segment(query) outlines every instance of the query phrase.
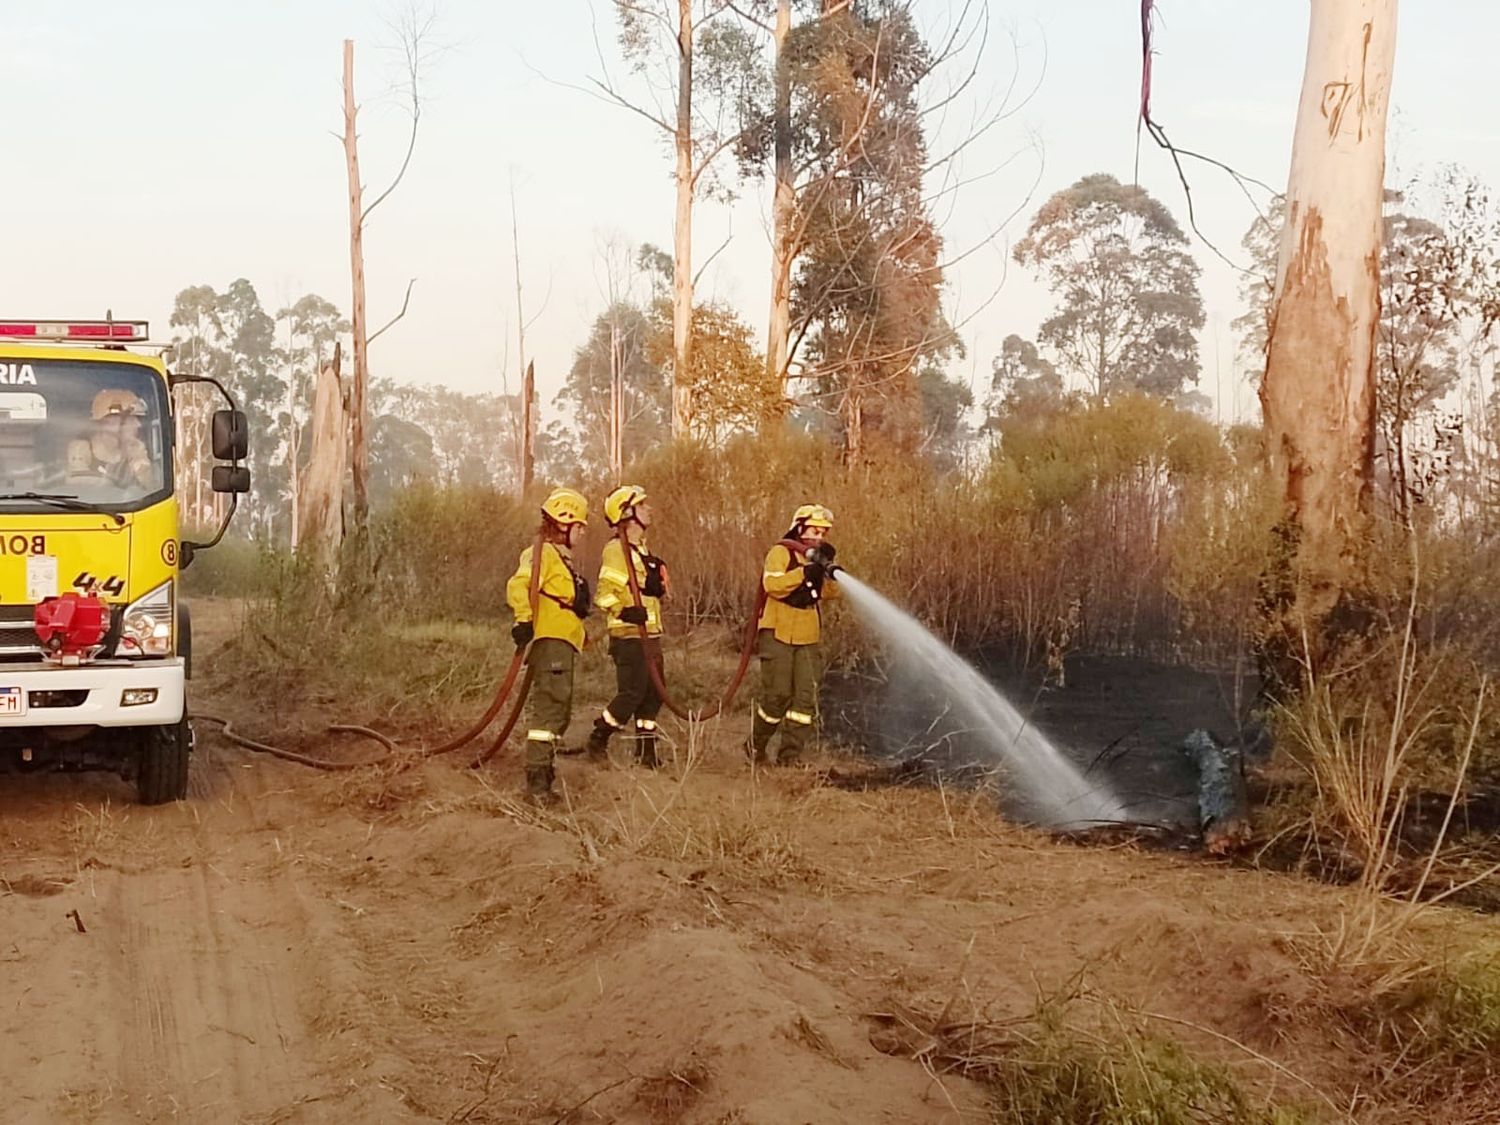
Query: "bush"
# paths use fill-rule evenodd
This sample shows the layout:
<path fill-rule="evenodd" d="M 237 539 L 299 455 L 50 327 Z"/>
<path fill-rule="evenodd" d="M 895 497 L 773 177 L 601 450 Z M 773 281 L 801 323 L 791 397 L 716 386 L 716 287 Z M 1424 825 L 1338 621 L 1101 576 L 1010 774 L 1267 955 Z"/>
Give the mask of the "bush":
<path fill-rule="evenodd" d="M 196 553 L 192 563 L 182 574 L 183 593 L 190 595 L 232 597 L 249 597 L 264 593 L 275 572 L 276 560 L 282 556 L 282 552 L 241 538 L 227 537 L 214 547 Z"/>
<path fill-rule="evenodd" d="M 1341 1014 L 1347 1026 L 1366 1043 L 1371 1053 L 1400 1060 L 1386 1075 L 1386 1081 L 1414 1100 L 1446 1094 L 1461 1086 L 1490 1082 L 1500 1078 L 1500 958 L 1477 955 L 1452 963 L 1424 965 L 1397 973 L 1393 984 L 1377 980 L 1353 983 L 1361 998 L 1342 1005 Z"/>
<path fill-rule="evenodd" d="M 392 616 L 409 619 L 502 619 L 508 617 L 503 588 L 514 571 L 521 551 L 534 539 L 538 522 L 537 505 L 487 487 L 461 486 L 444 488 L 421 482 L 400 492 L 391 507 L 377 516 L 371 527 L 371 557 L 364 581 L 364 595 Z"/>

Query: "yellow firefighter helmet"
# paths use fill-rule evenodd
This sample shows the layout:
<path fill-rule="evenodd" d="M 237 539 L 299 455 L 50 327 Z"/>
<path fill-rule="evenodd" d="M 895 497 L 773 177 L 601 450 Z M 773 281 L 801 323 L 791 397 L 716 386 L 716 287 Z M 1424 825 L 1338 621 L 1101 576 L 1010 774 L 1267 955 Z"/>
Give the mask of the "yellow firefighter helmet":
<path fill-rule="evenodd" d="M 822 505 L 809 503 L 797 508 L 791 525 L 795 528 L 816 527 L 827 529 L 833 528 L 833 512 Z"/>
<path fill-rule="evenodd" d="M 616 527 L 625 519 L 632 515 L 636 506 L 647 500 L 647 493 L 641 485 L 626 485 L 618 488 L 609 494 L 604 503 L 604 513 L 606 520 L 611 527 Z"/>
<path fill-rule="evenodd" d="M 143 416 L 145 407 L 137 395 L 127 390 L 116 388 L 101 390 L 92 399 L 91 414 L 92 419 L 97 421 L 107 417 L 116 415 Z"/>
<path fill-rule="evenodd" d="M 577 491 L 569 488 L 558 488 L 553 491 L 542 504 L 541 510 L 544 515 L 555 523 L 564 527 L 576 524 L 584 526 L 587 522 L 588 506 L 585 497 Z"/>

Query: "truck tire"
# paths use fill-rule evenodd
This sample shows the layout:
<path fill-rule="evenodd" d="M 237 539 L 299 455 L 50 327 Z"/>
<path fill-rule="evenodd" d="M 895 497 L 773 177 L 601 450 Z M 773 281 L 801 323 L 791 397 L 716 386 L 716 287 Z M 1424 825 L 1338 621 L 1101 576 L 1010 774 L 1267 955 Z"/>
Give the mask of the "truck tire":
<path fill-rule="evenodd" d="M 187 716 L 176 724 L 144 728 L 137 787 L 140 803 L 147 805 L 156 805 L 183 799 L 187 796 L 191 739 Z"/>

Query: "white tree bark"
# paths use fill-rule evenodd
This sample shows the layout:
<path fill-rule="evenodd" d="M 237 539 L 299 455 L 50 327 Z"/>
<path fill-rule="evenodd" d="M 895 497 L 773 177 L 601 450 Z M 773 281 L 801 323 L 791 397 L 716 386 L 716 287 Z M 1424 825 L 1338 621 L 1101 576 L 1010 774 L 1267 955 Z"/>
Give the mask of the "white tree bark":
<path fill-rule="evenodd" d="M 303 549 L 310 552 L 330 574 L 335 571 L 344 531 L 342 502 L 347 443 L 345 391 L 340 377 L 341 347 L 336 345 L 331 361 L 320 365 L 315 388 L 308 465 L 301 483 L 298 521 Z"/>
<path fill-rule="evenodd" d="M 772 210 L 772 267 L 769 326 L 766 352 L 767 372 L 781 389 L 783 398 L 787 397 L 791 316 L 790 307 L 792 253 L 792 227 L 796 196 L 791 159 L 790 112 L 790 77 L 785 52 L 791 24 L 791 0 L 778 0 L 773 36 L 775 47 L 775 100 L 773 117 L 774 187 Z"/>
<path fill-rule="evenodd" d="M 346 39 L 343 45 L 343 87 L 344 143 L 348 180 L 352 301 L 352 328 L 353 374 L 350 398 L 353 492 L 356 527 L 362 529 L 368 514 L 368 469 L 367 406 L 368 372 L 365 277 L 362 241 L 364 215 L 358 155 L 356 123 L 357 109 L 354 96 L 354 42 Z"/>
<path fill-rule="evenodd" d="M 676 202 L 674 233 L 673 307 L 673 339 L 674 371 L 672 397 L 672 432 L 674 437 L 687 437 L 691 422 L 691 389 L 689 383 L 693 291 L 691 233 L 695 184 L 692 111 L 693 21 L 692 0 L 678 0 L 679 12 L 678 43 L 678 87 L 676 126 L 674 138 Z"/>
<path fill-rule="evenodd" d="M 1370 489 L 1374 427 L 1374 353 L 1380 301 L 1379 280 L 1386 128 L 1396 31 L 1397 0 L 1312 0 L 1307 62 L 1296 127 L 1286 204 L 1287 216 L 1270 319 L 1266 374 L 1260 391 L 1271 457 L 1284 478 L 1287 515 L 1298 531 L 1298 569 L 1313 582 L 1308 607 L 1315 615 L 1332 607 L 1345 561 L 1364 517 Z"/>

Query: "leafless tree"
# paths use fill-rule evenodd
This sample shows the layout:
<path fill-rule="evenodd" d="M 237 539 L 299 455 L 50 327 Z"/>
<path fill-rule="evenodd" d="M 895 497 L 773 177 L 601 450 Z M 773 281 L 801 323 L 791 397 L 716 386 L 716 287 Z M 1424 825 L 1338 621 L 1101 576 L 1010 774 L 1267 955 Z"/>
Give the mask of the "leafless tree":
<path fill-rule="evenodd" d="M 388 185 L 368 204 L 364 203 L 364 185 L 360 174 L 354 71 L 354 40 L 343 41 L 343 144 L 346 160 L 350 235 L 352 351 L 353 368 L 349 400 L 354 519 L 357 532 L 367 525 L 369 505 L 368 483 L 369 473 L 368 424 L 369 344 L 404 315 L 409 305 L 412 283 L 408 284 L 402 310 L 374 334 L 369 333 L 366 306 L 363 238 L 370 215 L 397 189 L 409 168 L 415 148 L 422 111 L 421 83 L 436 54 L 433 38 L 437 17 L 436 9 L 411 5 L 402 10 L 392 27 L 402 59 L 402 78 L 398 93 L 406 105 L 410 120 L 408 143 L 401 163 Z"/>

